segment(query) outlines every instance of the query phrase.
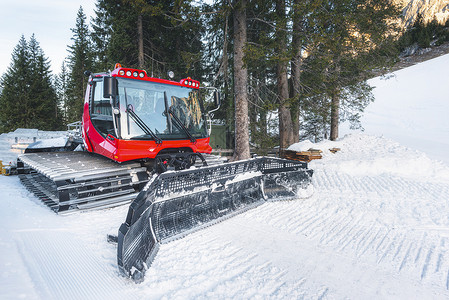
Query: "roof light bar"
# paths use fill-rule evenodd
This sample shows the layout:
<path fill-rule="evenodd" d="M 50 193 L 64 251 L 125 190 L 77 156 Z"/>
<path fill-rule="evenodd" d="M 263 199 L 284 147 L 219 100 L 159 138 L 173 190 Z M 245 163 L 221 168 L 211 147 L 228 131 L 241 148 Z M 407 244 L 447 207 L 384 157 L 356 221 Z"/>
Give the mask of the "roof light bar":
<path fill-rule="evenodd" d="M 139 79 L 144 79 L 148 76 L 145 70 L 133 69 L 123 68 L 120 64 L 116 64 L 115 67 L 116 67 L 116 71 L 119 76 L 134 78 Z M 181 80 L 178 84 L 185 87 L 194 88 L 198 89 L 200 86 L 200 82 L 192 79 L 189 77 L 186 78 Z M 168 72 L 170 73 L 169 77 L 174 76 L 173 72 Z"/>
<path fill-rule="evenodd" d="M 200 84 L 198 81 L 194 80 L 193 80 L 189 77 L 185 79 L 183 79 L 180 81 L 181 85 L 189 87 L 198 88 L 199 88 Z"/>

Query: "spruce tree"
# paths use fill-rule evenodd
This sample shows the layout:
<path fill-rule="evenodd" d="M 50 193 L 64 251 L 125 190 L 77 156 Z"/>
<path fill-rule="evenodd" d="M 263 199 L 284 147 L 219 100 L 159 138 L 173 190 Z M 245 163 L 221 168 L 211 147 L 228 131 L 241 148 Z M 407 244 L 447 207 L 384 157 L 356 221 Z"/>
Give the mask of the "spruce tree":
<path fill-rule="evenodd" d="M 206 72 L 210 74 L 207 79 L 211 85 L 220 89 L 222 104 L 220 109 L 214 113 L 215 122 L 225 125 L 227 132 L 227 147 L 234 148 L 234 137 L 233 137 L 235 122 L 235 106 L 233 84 L 233 66 L 232 62 L 233 52 L 233 24 L 232 9 L 227 0 L 214 1 L 213 5 L 204 4 L 202 8 L 207 26 L 207 30 L 204 39 L 208 41 L 206 45 L 204 57 L 204 64 Z"/>
<path fill-rule="evenodd" d="M 69 78 L 69 75 L 68 70 L 66 66 L 66 62 L 63 62 L 61 66 L 61 72 L 56 76 L 55 81 L 56 90 L 59 102 L 58 105 L 61 111 L 63 123 L 67 125 L 67 115 L 68 101 L 67 90 Z"/>
<path fill-rule="evenodd" d="M 57 130 L 61 129 L 62 123 L 60 117 L 60 113 L 57 106 L 57 98 L 55 90 L 52 84 L 52 76 L 49 70 L 49 63 L 33 34 L 29 42 L 22 36 L 14 50 L 12 56 L 12 61 L 6 73 L 2 76 L 1 85 L 3 89 L 0 99 L 0 123 L 2 132 L 12 131 L 18 128 L 35 128 L 43 130 Z"/>
<path fill-rule="evenodd" d="M 292 26 L 292 38 L 291 49 L 292 53 L 291 62 L 291 96 L 291 112 L 293 136 L 293 142 L 295 143 L 299 142 L 300 118 L 300 100 L 302 95 L 301 78 L 301 74 L 303 66 L 303 46 L 306 42 L 305 31 L 305 14 L 307 11 L 308 1 L 298 0 L 294 0 L 292 6 L 291 12 Z"/>
<path fill-rule="evenodd" d="M 346 114 L 348 118 L 355 122 L 360 114 L 354 113 L 346 110 L 346 107 L 357 108 L 359 112 L 363 111 L 371 97 L 367 85 L 363 84 L 370 75 L 374 68 L 380 69 L 386 66 L 391 60 L 391 37 L 397 30 L 393 21 L 399 17 L 399 11 L 396 6 L 387 0 L 377 1 L 337 0 L 333 1 L 314 1 L 314 9 L 307 15 L 308 35 L 310 45 L 309 52 L 303 76 L 308 90 L 308 95 L 319 96 L 327 101 L 329 110 L 324 113 L 323 118 L 330 119 L 330 131 L 329 138 L 334 141 L 338 136 L 338 128 L 340 120 Z"/>
<path fill-rule="evenodd" d="M 29 90 L 31 97 L 31 117 L 35 126 L 40 129 L 49 130 L 62 129 L 62 115 L 58 103 L 58 99 L 56 91 L 53 85 L 51 72 L 50 71 L 50 65 L 34 35 L 33 34 L 28 45 L 30 59 L 29 72 L 31 79 L 30 90 Z"/>
<path fill-rule="evenodd" d="M 2 76 L 1 85 L 3 89 L 0 99 L 0 112 L 1 128 L 2 132 L 7 132 L 22 127 L 28 127 L 29 123 L 28 122 L 31 110 L 29 103 L 30 103 L 30 95 L 29 91 L 30 81 L 30 75 L 28 71 L 29 65 L 29 52 L 28 45 L 24 36 L 22 35 L 17 45 L 14 49 L 12 55 L 12 61 L 5 74 Z"/>
<path fill-rule="evenodd" d="M 67 122 L 69 123 L 77 121 L 81 121 L 83 111 L 84 93 L 86 89 L 87 79 L 84 74 L 84 72 L 92 68 L 92 56 L 90 36 L 88 25 L 86 22 L 86 17 L 81 6 L 80 7 L 77 14 L 75 28 L 71 29 L 73 34 L 72 38 L 73 44 L 69 46 L 68 50 L 69 54 L 67 60 L 69 71 L 69 80 L 67 88 L 67 105 L 66 109 L 67 113 Z"/>
<path fill-rule="evenodd" d="M 201 81 L 204 74 L 202 58 L 204 28 L 199 16 L 199 8 L 191 4 L 191 1 L 165 1 L 111 0 L 98 0 L 93 37 L 94 41 L 100 41 L 102 36 L 108 36 L 107 43 L 99 47 L 106 47 L 107 59 L 111 64 L 118 62 L 127 67 L 142 68 L 146 69 L 149 74 L 155 77 L 167 78 L 167 71 L 173 71 L 178 79 L 189 76 Z"/>
<path fill-rule="evenodd" d="M 108 23 L 108 13 L 105 7 L 105 2 L 98 0 L 97 5 L 95 12 L 95 16 L 91 23 L 92 30 L 91 35 L 92 44 L 93 60 L 93 70 L 100 71 L 104 71 L 110 69 L 114 62 L 112 61 L 108 52 L 108 49 L 111 36 L 111 24 Z"/>
<path fill-rule="evenodd" d="M 287 52 L 288 48 L 287 33 L 287 21 L 285 0 L 276 0 L 276 6 L 275 10 L 276 16 L 276 29 L 275 33 L 276 47 L 275 47 L 277 55 L 276 59 L 277 69 L 277 82 L 279 102 L 279 125 L 280 147 L 281 152 L 294 143 L 293 124 L 290 109 L 291 111 L 291 105 L 289 99 L 288 77 L 287 70 L 287 66 L 289 59 Z"/>
<path fill-rule="evenodd" d="M 279 62 L 287 56 L 286 48 L 282 51 L 278 51 L 280 46 L 276 39 L 280 37 L 276 33 L 276 29 L 281 28 L 281 22 L 277 22 L 275 1 L 259 1 L 250 1 L 248 4 L 248 42 L 245 48 L 245 62 L 248 66 L 249 80 L 249 88 L 251 143 L 255 147 L 258 154 L 266 155 L 266 151 L 280 144 L 279 132 L 284 123 L 280 126 L 280 118 L 270 118 L 270 111 L 279 110 L 281 99 L 286 99 L 289 97 L 284 92 L 284 98 L 280 97 L 278 81 L 277 82 Z M 289 34 L 284 31 L 285 37 Z M 287 43 L 282 44 L 287 48 Z M 288 104 L 283 100 L 284 105 Z M 286 82 L 284 79 L 284 88 Z"/>

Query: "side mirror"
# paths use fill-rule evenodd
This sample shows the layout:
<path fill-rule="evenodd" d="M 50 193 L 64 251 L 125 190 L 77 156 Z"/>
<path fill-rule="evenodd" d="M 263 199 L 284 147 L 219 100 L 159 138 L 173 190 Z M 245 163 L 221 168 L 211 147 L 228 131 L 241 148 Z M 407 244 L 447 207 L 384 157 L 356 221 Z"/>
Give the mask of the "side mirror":
<path fill-rule="evenodd" d="M 214 101 L 216 108 L 219 108 L 221 105 L 221 96 L 219 91 L 217 90 L 215 90 L 214 93 Z"/>
<path fill-rule="evenodd" d="M 103 98 L 107 98 L 112 99 L 112 104 L 115 109 L 117 106 L 117 102 L 116 98 L 117 94 L 117 79 L 113 77 L 104 77 L 103 80 Z"/>
<path fill-rule="evenodd" d="M 104 77 L 103 92 L 103 97 L 106 98 L 111 98 L 109 97 L 115 98 L 117 94 L 117 82 L 116 78 L 112 77 Z"/>
<path fill-rule="evenodd" d="M 216 111 L 220 108 L 221 104 L 221 97 L 220 92 L 216 89 L 218 88 L 212 87 L 201 87 L 204 88 L 206 90 L 213 90 L 213 99 L 215 107 L 215 108 L 207 112 L 208 115 L 211 116 L 212 116 L 212 113 Z M 211 94 L 207 93 L 208 96 Z"/>

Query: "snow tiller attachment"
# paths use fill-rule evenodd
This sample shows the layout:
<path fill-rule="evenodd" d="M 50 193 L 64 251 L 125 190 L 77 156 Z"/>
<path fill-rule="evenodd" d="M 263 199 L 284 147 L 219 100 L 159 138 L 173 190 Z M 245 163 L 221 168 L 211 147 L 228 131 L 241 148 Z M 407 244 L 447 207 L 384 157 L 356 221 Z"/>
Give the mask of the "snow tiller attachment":
<path fill-rule="evenodd" d="M 304 191 L 311 188 L 311 178 L 313 171 L 307 168 L 307 163 L 275 158 L 261 157 L 237 162 L 188 170 L 168 172 L 153 176 L 135 200 L 130 205 L 125 223 L 121 225 L 118 235 L 118 267 L 124 275 L 130 277 L 136 282 L 142 281 L 145 273 L 156 254 L 161 243 L 168 242 L 204 227 L 259 205 L 267 201 L 299 198 Z"/>

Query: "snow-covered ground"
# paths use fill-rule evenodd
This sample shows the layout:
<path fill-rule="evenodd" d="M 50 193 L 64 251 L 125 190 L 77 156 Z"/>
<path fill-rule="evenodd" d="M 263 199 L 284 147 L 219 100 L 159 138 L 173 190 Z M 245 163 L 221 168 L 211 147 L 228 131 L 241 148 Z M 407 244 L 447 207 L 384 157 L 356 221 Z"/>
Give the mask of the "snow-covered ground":
<path fill-rule="evenodd" d="M 449 119 L 448 115 L 449 109 L 449 54 L 394 72 L 384 77 L 378 77 L 370 80 L 369 84 L 375 88 L 373 91 L 376 101 L 368 106 L 361 120 L 365 133 L 377 135 L 381 134 L 409 147 L 423 151 L 432 158 L 445 161 L 449 165 Z M 344 134 L 353 132 L 344 125 L 341 130 Z"/>
<path fill-rule="evenodd" d="M 57 141 L 68 134 L 66 131 L 57 131 L 53 132 L 43 131 L 36 129 L 23 129 L 19 128 L 12 132 L 8 133 L 4 133 L 0 135 L 0 159 L 3 163 L 5 165 L 9 164 L 17 159 L 17 154 L 23 153 L 23 149 L 25 149 L 28 144 L 38 141 Z"/>
<path fill-rule="evenodd" d="M 21 186 L 17 177 L 0 177 L 0 299 L 234 299 L 449 299 L 449 165 L 441 158 L 413 147 L 414 135 L 403 135 L 404 141 L 387 137 L 387 132 L 352 133 L 336 142 L 323 142 L 312 146 L 323 150 L 323 159 L 311 162 L 310 166 L 315 172 L 313 178 L 316 193 L 307 199 L 267 203 L 244 213 L 170 243 L 162 245 L 142 284 L 135 284 L 119 275 L 116 265 L 116 246 L 106 243 L 106 233 L 116 233 L 127 212 L 127 206 L 61 216 L 55 215 Z M 430 133 L 426 145 L 444 155 L 446 141 Z M 6 144 L 11 143 L 12 134 L 0 136 L 0 159 L 11 154 Z M 391 122 L 389 128 L 398 127 L 395 122 L 406 124 L 407 106 L 393 121 L 385 117 L 381 123 Z M 446 103 L 434 104 L 436 118 Z M 327 150 L 334 147 L 342 148 L 334 155 Z M 305 143 L 294 147 L 309 147 Z M 429 113 L 433 106 L 425 106 Z M 372 111 L 375 116 L 383 113 Z M 447 128 L 438 128 L 442 133 Z"/>

